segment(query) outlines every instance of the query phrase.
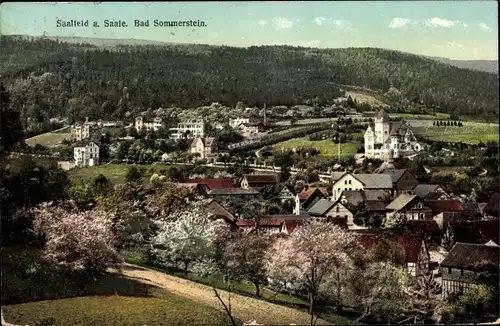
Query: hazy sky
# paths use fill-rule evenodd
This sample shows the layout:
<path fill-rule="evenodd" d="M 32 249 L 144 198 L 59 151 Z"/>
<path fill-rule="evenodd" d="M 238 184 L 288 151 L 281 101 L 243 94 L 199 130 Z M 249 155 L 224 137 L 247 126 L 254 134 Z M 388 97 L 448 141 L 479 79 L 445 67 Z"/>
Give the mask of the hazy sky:
<path fill-rule="evenodd" d="M 394 49 L 413 53 L 457 59 L 498 59 L 498 5 L 496 1 L 413 1 L 333 2 L 191 2 L 135 3 L 3 3 L 0 8 L 0 34 L 14 34 L 111 38 L 130 38 L 173 42 L 244 46 L 270 44 L 284 44 L 325 48 L 352 47 L 376 47 Z M 152 27 L 154 19 L 163 21 L 186 20 L 204 20 L 207 27 Z M 57 27 L 57 19 L 68 20 L 89 20 L 90 27 Z M 126 21 L 129 27 L 105 28 L 102 23 L 105 19 Z M 149 20 L 150 27 L 133 27 L 134 19 Z M 101 27 L 91 27 L 95 20 Z"/>

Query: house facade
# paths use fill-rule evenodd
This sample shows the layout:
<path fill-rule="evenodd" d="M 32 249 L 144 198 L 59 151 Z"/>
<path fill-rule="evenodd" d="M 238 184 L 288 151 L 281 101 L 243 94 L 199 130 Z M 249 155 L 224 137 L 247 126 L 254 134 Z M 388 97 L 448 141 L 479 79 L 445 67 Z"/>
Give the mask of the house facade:
<path fill-rule="evenodd" d="M 162 126 L 162 118 L 160 117 L 156 117 L 151 120 L 146 120 L 143 116 L 140 116 L 136 117 L 134 126 L 137 131 L 144 129 L 148 131 L 152 130 L 154 131 L 158 131 Z"/>
<path fill-rule="evenodd" d="M 498 247 L 492 246 L 474 244 L 456 243 L 450 251 L 446 258 L 440 263 L 440 270 L 442 278 L 442 295 L 445 299 L 454 294 L 462 294 L 477 286 L 481 282 L 481 278 L 487 275 L 492 275 L 498 277 L 500 267 L 499 260 Z"/>
<path fill-rule="evenodd" d="M 422 145 L 417 141 L 410 124 L 405 120 L 391 122 L 389 116 L 384 110 L 380 110 L 374 119 L 374 125 L 368 126 L 368 127 L 364 135 L 365 151 L 365 157 L 383 159 L 391 157 L 401 157 L 410 155 L 422 151 Z"/>
<path fill-rule="evenodd" d="M 89 121 L 87 117 L 84 123 L 76 123 L 71 126 L 71 140 L 75 142 L 83 141 L 97 135 L 100 131 L 100 129 L 97 123 Z"/>
<path fill-rule="evenodd" d="M 393 186 L 392 196 L 395 197 L 399 196 L 401 194 L 411 194 L 415 186 L 419 184 L 418 180 L 406 169 L 386 169 L 381 173 L 390 175 Z"/>
<path fill-rule="evenodd" d="M 389 223 L 389 225 L 393 222 L 400 220 L 404 220 L 408 221 L 415 220 L 428 220 L 432 219 L 432 209 L 421 199 L 415 195 L 411 195 L 403 194 L 394 199 L 390 204 L 386 206 L 386 223 Z"/>
<path fill-rule="evenodd" d="M 99 164 L 99 145 L 93 141 L 89 141 L 89 142 L 78 145 L 74 147 L 74 156 L 75 166 L 78 167 L 94 166 Z"/>
<path fill-rule="evenodd" d="M 168 129 L 172 131 L 171 138 L 174 139 L 184 139 L 182 138 L 192 139 L 196 137 L 205 137 L 205 120 L 197 120 L 195 121 L 181 122 L 175 127 Z"/>
<path fill-rule="evenodd" d="M 206 137 L 204 138 L 200 137 L 196 137 L 191 144 L 191 153 L 195 153 L 199 154 L 202 159 L 217 157 L 218 155 L 218 148 L 217 143 L 215 138 L 211 137 Z"/>
<path fill-rule="evenodd" d="M 356 174 L 346 173 L 333 183 L 332 190 L 332 200 L 336 201 L 341 198 L 344 191 L 365 190 L 384 190 L 389 192 L 392 191 L 392 183 L 391 176 L 386 174 Z"/>

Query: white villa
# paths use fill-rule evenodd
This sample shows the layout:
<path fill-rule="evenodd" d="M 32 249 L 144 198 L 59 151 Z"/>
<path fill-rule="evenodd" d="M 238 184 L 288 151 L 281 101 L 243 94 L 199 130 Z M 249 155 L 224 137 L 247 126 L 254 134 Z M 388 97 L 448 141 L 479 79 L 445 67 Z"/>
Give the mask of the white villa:
<path fill-rule="evenodd" d="M 149 131 L 150 130 L 158 131 L 162 126 L 162 118 L 156 116 L 153 120 L 149 121 L 145 120 L 143 116 L 137 116 L 135 120 L 135 128 L 138 132 L 139 131 L 144 128 L 145 129 Z"/>
<path fill-rule="evenodd" d="M 364 135 L 365 149 L 365 157 L 370 158 L 375 158 L 384 159 L 394 157 L 394 158 L 406 156 L 414 154 L 422 150 L 422 145 L 418 143 L 415 137 L 410 124 L 405 120 L 390 122 L 389 116 L 384 110 L 380 110 L 374 120 L 374 125 L 369 125 Z"/>
<path fill-rule="evenodd" d="M 197 121 L 193 121 L 183 122 L 179 123 L 177 127 L 171 128 L 169 129 L 174 132 L 170 135 L 172 139 L 181 139 L 185 137 L 191 139 L 198 137 L 205 137 L 205 123 L 202 119 Z"/>
<path fill-rule="evenodd" d="M 99 165 L 99 146 L 95 141 L 90 141 L 80 146 L 74 147 L 74 156 L 75 166 L 80 167 Z"/>

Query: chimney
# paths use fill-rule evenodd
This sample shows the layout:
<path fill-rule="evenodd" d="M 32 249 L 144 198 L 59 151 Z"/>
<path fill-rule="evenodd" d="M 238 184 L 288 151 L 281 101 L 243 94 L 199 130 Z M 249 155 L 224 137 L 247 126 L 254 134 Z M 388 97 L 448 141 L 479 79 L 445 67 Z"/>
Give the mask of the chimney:
<path fill-rule="evenodd" d="M 87 116 L 85 119 L 86 124 L 87 123 L 89 122 L 89 118 Z"/>

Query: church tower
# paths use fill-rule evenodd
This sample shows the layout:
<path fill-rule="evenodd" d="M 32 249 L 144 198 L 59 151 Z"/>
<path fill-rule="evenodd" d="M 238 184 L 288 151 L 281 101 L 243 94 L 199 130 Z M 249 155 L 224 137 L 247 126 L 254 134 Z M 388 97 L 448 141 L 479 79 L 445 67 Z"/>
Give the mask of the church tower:
<path fill-rule="evenodd" d="M 378 113 L 374 120 L 375 124 L 375 143 L 379 144 L 383 144 L 390 136 L 390 121 L 389 116 L 382 108 Z"/>

